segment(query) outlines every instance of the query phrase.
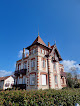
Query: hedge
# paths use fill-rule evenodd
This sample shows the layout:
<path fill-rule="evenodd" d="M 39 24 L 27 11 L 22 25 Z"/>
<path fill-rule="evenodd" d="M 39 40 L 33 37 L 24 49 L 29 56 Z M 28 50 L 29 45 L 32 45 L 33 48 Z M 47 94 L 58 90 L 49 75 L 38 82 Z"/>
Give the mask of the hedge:
<path fill-rule="evenodd" d="M 48 90 L 27 90 L 29 91 L 23 90 L 14 90 L 8 91 L 10 90 L 4 91 L 0 91 L 0 106 L 61 106 L 59 105 L 64 106 L 75 106 L 76 103 L 80 104 L 80 89 L 68 89 L 56 90 L 50 89 Z"/>

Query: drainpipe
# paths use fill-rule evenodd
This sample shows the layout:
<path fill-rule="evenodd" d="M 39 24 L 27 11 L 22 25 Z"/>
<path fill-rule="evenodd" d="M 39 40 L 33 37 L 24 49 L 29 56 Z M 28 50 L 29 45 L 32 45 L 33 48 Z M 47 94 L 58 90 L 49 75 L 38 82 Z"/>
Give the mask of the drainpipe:
<path fill-rule="evenodd" d="M 47 58 L 47 63 L 48 75 L 48 85 L 50 90 L 50 87 L 49 84 L 50 86 L 49 81 L 50 83 L 49 76 L 49 72 L 48 65 L 49 67 L 48 59 L 48 55 Z"/>

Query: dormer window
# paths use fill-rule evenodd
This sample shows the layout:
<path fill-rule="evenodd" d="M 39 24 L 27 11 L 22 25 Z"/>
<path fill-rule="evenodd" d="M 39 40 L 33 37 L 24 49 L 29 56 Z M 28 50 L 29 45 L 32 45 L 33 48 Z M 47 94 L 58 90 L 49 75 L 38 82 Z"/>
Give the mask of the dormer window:
<path fill-rule="evenodd" d="M 44 54 L 44 49 L 42 49 L 42 54 Z"/>

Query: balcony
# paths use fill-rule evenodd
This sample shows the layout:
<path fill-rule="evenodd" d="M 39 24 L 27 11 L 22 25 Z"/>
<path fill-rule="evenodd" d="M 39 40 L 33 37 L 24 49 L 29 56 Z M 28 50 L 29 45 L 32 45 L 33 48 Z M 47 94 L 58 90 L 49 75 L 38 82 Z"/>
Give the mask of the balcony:
<path fill-rule="evenodd" d="M 15 76 L 19 76 L 20 74 L 19 70 L 15 71 L 14 74 Z"/>
<path fill-rule="evenodd" d="M 25 75 L 26 75 L 27 69 L 20 69 L 22 70 L 18 70 L 14 72 L 15 77 L 16 76 L 19 76 L 20 74 Z"/>
<path fill-rule="evenodd" d="M 20 74 L 25 75 L 26 75 L 27 69 L 21 69 L 20 72 Z"/>
<path fill-rule="evenodd" d="M 21 89 L 26 89 L 26 84 L 16 84 L 18 85 L 13 85 L 13 87 Z"/>
<path fill-rule="evenodd" d="M 66 73 L 62 71 L 61 70 L 60 74 L 62 77 L 66 77 Z"/>

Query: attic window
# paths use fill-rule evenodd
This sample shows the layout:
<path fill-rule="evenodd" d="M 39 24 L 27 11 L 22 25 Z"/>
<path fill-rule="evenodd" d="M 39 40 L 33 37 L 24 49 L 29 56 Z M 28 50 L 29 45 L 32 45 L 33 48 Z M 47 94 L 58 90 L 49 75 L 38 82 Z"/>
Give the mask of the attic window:
<path fill-rule="evenodd" d="M 44 49 L 42 49 L 42 53 L 44 54 Z"/>

